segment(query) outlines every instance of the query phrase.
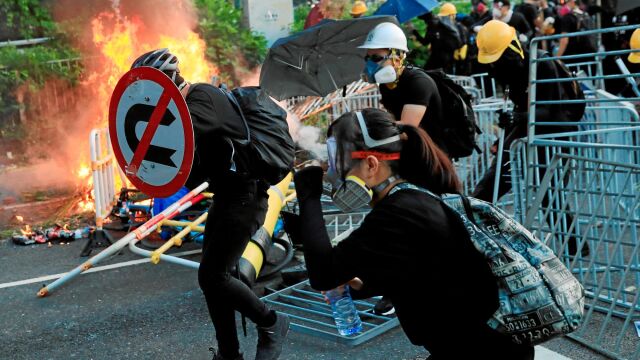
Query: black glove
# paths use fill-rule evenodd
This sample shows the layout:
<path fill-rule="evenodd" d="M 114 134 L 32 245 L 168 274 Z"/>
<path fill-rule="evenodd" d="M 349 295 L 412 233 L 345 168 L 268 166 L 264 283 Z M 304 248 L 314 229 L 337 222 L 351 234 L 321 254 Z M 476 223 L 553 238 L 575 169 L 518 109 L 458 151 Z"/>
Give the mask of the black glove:
<path fill-rule="evenodd" d="M 321 167 L 317 166 L 308 166 L 295 173 L 294 178 L 295 186 L 298 200 L 301 201 L 309 199 L 320 199 L 323 191 L 323 171 Z"/>
<path fill-rule="evenodd" d="M 505 129 L 509 128 L 513 125 L 515 121 L 515 117 L 514 112 L 509 110 L 505 111 L 504 112 L 501 108 L 495 112 L 498 114 L 498 120 L 497 124 L 500 128 Z"/>

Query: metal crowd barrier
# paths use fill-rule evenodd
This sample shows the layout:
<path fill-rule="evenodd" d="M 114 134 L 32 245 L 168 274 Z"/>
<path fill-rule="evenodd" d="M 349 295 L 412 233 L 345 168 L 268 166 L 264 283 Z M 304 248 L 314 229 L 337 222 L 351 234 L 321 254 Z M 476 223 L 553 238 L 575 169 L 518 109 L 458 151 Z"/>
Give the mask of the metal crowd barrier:
<path fill-rule="evenodd" d="M 262 298 L 271 308 L 281 312 L 287 313 L 291 320 L 291 330 L 352 346 L 358 345 L 370 340 L 399 325 L 397 317 L 382 316 L 373 314 L 376 298 L 354 301 L 363 325 L 362 332 L 349 336 L 343 336 L 338 333 L 333 317 L 331 308 L 324 300 L 323 295 L 310 287 L 308 281 L 305 281 L 269 295 Z"/>
<path fill-rule="evenodd" d="M 537 46 L 540 41 L 635 29 L 640 25 L 629 26 L 536 38 L 531 43 L 528 137 L 513 143 L 510 152 L 511 170 L 516 218 L 552 248 L 579 279 L 585 288 L 587 309 L 583 325 L 569 337 L 609 357 L 617 359 L 638 359 L 640 355 L 634 321 L 640 318 L 640 261 L 638 235 L 640 224 L 640 120 L 634 105 L 640 102 L 640 98 L 620 98 L 606 92 L 597 85 L 606 79 L 637 78 L 640 74 L 625 74 L 603 75 L 599 72 L 589 73 L 589 69 L 599 70 L 593 63 L 575 64 L 587 69 L 579 78 L 579 82 L 587 89 L 585 100 L 538 100 L 536 85 L 546 83 L 560 83 L 571 79 L 537 79 L 537 65 L 543 61 L 593 59 L 599 62 L 607 56 L 627 55 L 633 50 L 625 50 L 563 56 L 537 57 Z M 535 119 L 535 107 L 543 105 L 565 105 L 586 103 L 585 115 L 579 122 L 571 123 L 558 121 L 540 122 Z M 536 129 L 541 126 L 558 126 L 575 125 L 576 131 L 539 134 Z"/>
<path fill-rule="evenodd" d="M 335 324 L 331 308 L 324 300 L 323 295 L 309 286 L 309 282 L 305 281 L 261 298 L 272 308 L 289 315 L 291 319 L 291 330 L 352 346 L 361 344 L 399 325 L 398 317 L 392 316 L 380 316 L 373 313 L 373 308 L 378 298 L 354 301 L 363 324 L 363 331 L 357 334 L 346 336 L 340 335 Z M 352 231 L 359 227 L 368 211 L 349 213 L 335 213 L 331 211 L 326 211 L 324 216 L 327 232 L 334 245 L 346 238 Z"/>
<path fill-rule="evenodd" d="M 582 326 L 568 337 L 611 358 L 618 359 L 640 359 L 640 347 L 635 327 L 640 315 L 640 242 L 638 238 L 640 229 L 640 166 L 635 163 L 622 163 L 587 157 L 556 153 L 551 160 L 525 218 L 525 226 L 550 246 L 580 281 L 586 292 L 586 310 Z M 541 199 L 546 195 L 549 201 L 545 206 Z"/>

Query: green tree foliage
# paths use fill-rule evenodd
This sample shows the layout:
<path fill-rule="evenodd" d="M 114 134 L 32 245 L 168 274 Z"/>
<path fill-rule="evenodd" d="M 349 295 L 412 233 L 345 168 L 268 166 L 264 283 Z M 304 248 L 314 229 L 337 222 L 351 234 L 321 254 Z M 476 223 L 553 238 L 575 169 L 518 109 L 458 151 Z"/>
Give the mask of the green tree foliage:
<path fill-rule="evenodd" d="M 223 76 L 226 81 L 236 82 L 234 69 L 245 67 L 253 68 L 262 62 L 266 56 L 267 50 L 267 41 L 263 36 L 243 27 L 241 23 L 242 15 L 241 11 L 237 9 L 227 0 L 195 0 L 199 13 L 199 30 L 207 45 L 207 55 L 223 72 Z"/>
<path fill-rule="evenodd" d="M 43 85 L 47 79 L 55 77 L 63 79 L 71 83 L 76 81 L 81 71 L 79 67 L 60 66 L 52 62 L 56 60 L 77 57 L 77 52 L 69 46 L 65 37 L 52 19 L 49 11 L 46 7 L 42 7 L 39 0 L 3 0 L 0 4 L 0 12 L 6 19 L 6 27 L 26 39 L 36 37 L 51 37 L 48 42 L 30 47 L 18 48 L 10 46 L 0 48 L 0 134 L 10 137 L 12 133 L 18 136 L 22 133 L 20 125 L 13 121 L 20 105 L 17 101 L 15 94 L 17 88 L 21 86 L 28 86 L 33 89 Z"/>
<path fill-rule="evenodd" d="M 295 7 L 294 12 L 294 22 L 292 26 L 291 33 L 295 33 L 299 32 L 303 30 L 306 19 L 311 9 L 311 5 L 306 4 Z"/>
<path fill-rule="evenodd" d="M 0 14 L 5 14 L 7 28 L 12 29 L 17 29 L 20 35 L 24 38 L 29 38 L 41 36 L 54 32 L 56 27 L 48 10 L 41 6 L 40 0 L 4 0 L 0 2 Z"/>

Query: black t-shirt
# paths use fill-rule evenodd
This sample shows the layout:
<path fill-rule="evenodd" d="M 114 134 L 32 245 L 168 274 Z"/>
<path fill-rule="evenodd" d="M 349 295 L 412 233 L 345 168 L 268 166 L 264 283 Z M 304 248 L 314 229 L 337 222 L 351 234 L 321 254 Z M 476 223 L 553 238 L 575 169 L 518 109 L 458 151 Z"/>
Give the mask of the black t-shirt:
<path fill-rule="evenodd" d="M 591 53 L 596 52 L 595 39 L 593 35 L 588 36 L 582 36 L 574 38 L 570 38 L 565 51 L 564 55 L 571 55 L 585 53 Z M 589 16 L 585 14 L 577 14 L 572 12 L 561 17 L 560 16 L 559 33 L 570 33 L 588 30 L 587 24 L 583 24 L 584 21 L 588 21 L 589 20 L 580 18 Z M 578 59 L 570 59 L 569 62 L 577 62 L 590 61 L 586 58 L 582 58 Z"/>
<path fill-rule="evenodd" d="M 530 29 L 536 29 L 535 21 L 538 16 L 539 11 L 537 6 L 533 4 L 528 3 L 524 3 L 516 7 L 515 12 L 521 13 L 529 24 Z"/>
<path fill-rule="evenodd" d="M 521 34 L 525 35 L 530 38 L 533 34 L 532 30 L 524 16 L 518 12 L 513 12 L 510 20 L 508 21 L 508 25 L 513 27 Z"/>
<path fill-rule="evenodd" d="M 498 307 L 497 286 L 485 259 L 473 246 L 460 220 L 437 200 L 418 190 L 400 190 L 382 199 L 365 218 L 361 226 L 335 247 L 331 247 L 323 222 L 319 199 L 301 199 L 300 210 L 306 261 L 312 285 L 320 290 L 327 290 L 338 286 L 355 277 L 359 277 L 364 282 L 362 292 L 388 296 L 394 306 L 402 328 L 412 343 L 425 346 L 435 358 L 452 359 L 468 358 L 469 350 L 479 359 L 521 359 L 533 353 L 531 347 L 516 346 L 509 338 L 499 335 L 487 326 L 486 322 Z"/>
<path fill-rule="evenodd" d="M 443 124 L 442 101 L 435 82 L 422 70 L 411 66 L 407 66 L 402 73 L 400 77 L 397 85 L 394 89 L 390 89 L 385 85 L 380 85 L 381 101 L 385 108 L 394 116 L 397 121 L 401 120 L 402 111 L 405 105 L 411 104 L 418 105 L 425 105 L 427 109 L 420 123 L 420 125 L 430 136 L 436 144 L 446 151 L 443 136 Z"/>
<path fill-rule="evenodd" d="M 489 74 L 494 78 L 503 86 L 508 85 L 510 89 L 509 96 L 510 100 L 514 103 L 514 112 L 527 113 L 529 112 L 528 100 L 530 87 L 528 85 L 529 80 L 528 71 L 528 56 L 522 68 L 508 69 L 492 67 L 489 68 Z M 536 106 L 535 120 L 539 123 L 536 128 L 536 134 L 543 134 L 570 131 L 576 131 L 577 127 L 573 125 L 561 126 L 546 126 L 539 124 L 545 122 L 564 122 L 569 121 L 567 113 L 561 104 L 540 104 Z M 537 85 L 536 96 L 536 101 L 555 100 L 561 100 L 565 94 L 561 83 L 557 82 L 550 83 L 541 83 Z M 557 79 L 560 77 L 556 63 L 553 61 L 539 61 L 537 67 L 537 79 Z M 517 129 L 518 133 L 518 137 L 524 137 L 527 133 L 526 123 Z M 537 57 L 540 58 L 548 56 L 546 52 L 539 50 Z M 510 76 L 513 74 L 520 74 L 520 76 Z"/>
<path fill-rule="evenodd" d="M 249 171 L 249 153 L 247 149 L 228 139 L 247 139 L 246 129 L 241 118 L 222 91 L 208 84 L 192 84 L 185 99 L 190 113 L 194 132 L 195 150 L 193 166 L 186 186 L 192 188 L 207 180 L 212 181 L 212 189 L 232 185 L 240 178 L 251 178 Z"/>

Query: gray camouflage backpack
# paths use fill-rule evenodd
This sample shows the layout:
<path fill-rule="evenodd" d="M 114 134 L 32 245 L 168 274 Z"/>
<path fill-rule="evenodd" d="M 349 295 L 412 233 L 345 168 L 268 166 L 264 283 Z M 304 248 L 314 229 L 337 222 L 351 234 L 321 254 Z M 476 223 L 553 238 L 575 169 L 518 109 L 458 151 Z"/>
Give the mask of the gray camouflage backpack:
<path fill-rule="evenodd" d="M 579 327 L 584 314 L 584 288 L 550 249 L 525 228 L 500 209 L 489 203 L 473 198 L 467 198 L 457 194 L 445 194 L 441 197 L 410 183 L 401 183 L 391 190 L 390 195 L 399 190 L 410 189 L 424 192 L 441 201 L 460 218 L 465 226 L 476 249 L 484 255 L 498 284 L 499 300 L 499 308 L 487 322 L 490 327 L 503 334 L 510 336 L 515 343 L 534 345 L 573 331 Z"/>

